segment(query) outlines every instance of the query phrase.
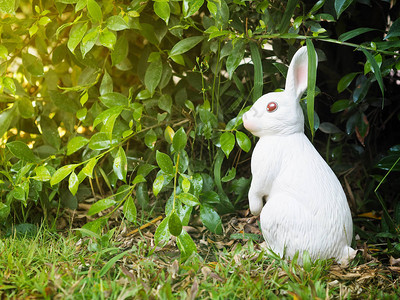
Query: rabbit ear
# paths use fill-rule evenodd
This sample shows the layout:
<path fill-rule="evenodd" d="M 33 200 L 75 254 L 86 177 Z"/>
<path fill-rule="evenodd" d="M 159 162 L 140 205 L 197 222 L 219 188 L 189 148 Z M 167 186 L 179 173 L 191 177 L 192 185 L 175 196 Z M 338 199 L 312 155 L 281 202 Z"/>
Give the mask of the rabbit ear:
<path fill-rule="evenodd" d="M 292 94 L 296 99 L 300 98 L 307 88 L 308 74 L 308 60 L 307 47 L 304 46 L 297 51 L 293 57 L 288 70 L 286 81 L 285 90 Z"/>

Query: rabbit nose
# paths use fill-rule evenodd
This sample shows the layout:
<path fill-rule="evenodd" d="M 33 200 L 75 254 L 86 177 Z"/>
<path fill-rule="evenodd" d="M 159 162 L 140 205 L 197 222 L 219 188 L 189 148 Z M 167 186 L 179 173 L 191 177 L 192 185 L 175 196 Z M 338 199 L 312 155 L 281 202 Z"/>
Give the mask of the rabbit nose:
<path fill-rule="evenodd" d="M 249 111 L 245 113 L 242 118 L 243 122 L 243 126 L 248 130 L 251 132 L 252 131 L 255 129 L 254 118 L 251 111 Z"/>

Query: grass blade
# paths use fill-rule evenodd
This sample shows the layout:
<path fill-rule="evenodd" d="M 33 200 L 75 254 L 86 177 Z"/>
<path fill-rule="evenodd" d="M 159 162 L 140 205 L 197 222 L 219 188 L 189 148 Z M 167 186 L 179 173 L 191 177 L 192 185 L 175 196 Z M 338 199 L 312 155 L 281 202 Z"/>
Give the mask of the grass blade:
<path fill-rule="evenodd" d="M 364 54 L 369 62 L 370 62 L 371 66 L 372 69 L 376 79 L 377 80 L 381 90 L 382 96 L 384 98 L 384 86 L 381 72 L 380 68 L 374 58 L 371 53 L 364 49 L 361 49 Z M 382 109 L 384 105 L 384 99 L 382 101 Z"/>
<path fill-rule="evenodd" d="M 104 276 L 113 265 L 120 259 L 127 254 L 130 250 L 127 250 L 115 256 L 108 261 L 102 268 L 99 273 L 100 278 L 101 277 Z"/>
<path fill-rule="evenodd" d="M 367 32 L 374 31 L 377 29 L 367 28 L 358 28 L 344 33 L 339 36 L 338 39 L 338 40 L 343 42 L 348 40 L 352 38 Z"/>
<path fill-rule="evenodd" d="M 257 45 L 255 42 L 251 42 L 250 45 L 251 57 L 253 62 L 254 68 L 254 81 L 253 98 L 253 102 L 254 102 L 262 96 L 263 88 L 263 72 L 261 58 L 259 50 Z"/>
<path fill-rule="evenodd" d="M 400 156 L 394 163 L 382 179 L 379 183 L 377 187 L 375 188 L 374 192 L 380 203 L 382 207 L 385 220 L 391 231 L 391 232 L 395 233 L 396 231 L 396 226 L 393 220 L 390 216 L 385 204 L 382 198 L 378 192 L 378 190 L 383 182 L 385 181 L 387 177 L 392 171 L 399 162 L 400 160 Z"/>
<path fill-rule="evenodd" d="M 314 125 L 314 106 L 315 88 L 316 80 L 317 62 L 317 58 L 313 43 L 310 39 L 306 40 L 308 59 L 308 76 L 307 99 L 307 113 L 312 137 L 314 137 L 315 130 Z"/>
<path fill-rule="evenodd" d="M 288 0 L 285 11 L 281 20 L 279 27 L 279 33 L 285 33 L 287 30 L 290 24 L 290 20 L 292 17 L 294 11 L 298 3 L 298 0 Z"/>

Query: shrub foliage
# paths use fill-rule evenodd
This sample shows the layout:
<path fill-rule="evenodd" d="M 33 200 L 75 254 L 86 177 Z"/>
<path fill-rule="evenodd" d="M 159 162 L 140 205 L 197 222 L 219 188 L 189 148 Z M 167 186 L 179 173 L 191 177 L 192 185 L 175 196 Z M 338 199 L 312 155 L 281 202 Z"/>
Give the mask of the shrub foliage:
<path fill-rule="evenodd" d="M 394 97 L 396 73 L 400 66 L 396 52 L 400 45 L 400 19 L 387 18 L 392 12 L 385 1 L 295 1 L 196 0 L 116 1 L 75 0 L 37 1 L 14 0 L 1 2 L 0 87 L 0 219 L 3 224 L 33 222 L 43 216 L 49 222 L 58 216 L 53 212 L 64 206 L 75 210 L 79 201 L 91 194 L 101 195 L 101 199 L 92 205 L 87 214 L 94 215 L 106 210 L 107 214 L 84 226 L 91 231 L 99 231 L 112 211 L 122 206 L 125 218 L 130 222 L 136 223 L 137 210 L 148 212 L 163 204 L 166 216 L 156 230 L 155 243 L 161 245 L 174 235 L 183 258 L 197 250 L 194 242 L 182 227 L 188 225 L 194 213 L 209 230 L 218 234 L 224 232 L 220 215 L 244 206 L 250 181 L 249 160 L 254 139 L 243 129 L 241 116 L 262 93 L 283 88 L 288 62 L 301 43 L 317 50 L 321 69 L 315 89 L 316 103 L 314 112 L 314 86 L 310 87 L 303 102 L 309 133 L 326 153 L 326 158 L 338 172 L 348 173 L 354 161 L 365 162 L 366 153 L 374 155 L 365 168 L 372 176 L 351 182 L 367 192 L 353 201 L 353 210 L 364 209 L 371 198 L 377 197 L 385 211 L 384 222 L 394 231 L 396 219 L 389 215 L 387 207 L 395 204 L 371 192 L 383 179 L 381 170 L 399 171 L 400 146 L 392 139 L 376 148 L 379 134 L 371 125 L 392 124 L 399 119 L 399 104 Z M 372 13 L 378 4 L 386 19 L 366 26 L 353 19 L 361 9 Z M 354 58 L 351 63 L 344 65 L 348 54 Z"/>

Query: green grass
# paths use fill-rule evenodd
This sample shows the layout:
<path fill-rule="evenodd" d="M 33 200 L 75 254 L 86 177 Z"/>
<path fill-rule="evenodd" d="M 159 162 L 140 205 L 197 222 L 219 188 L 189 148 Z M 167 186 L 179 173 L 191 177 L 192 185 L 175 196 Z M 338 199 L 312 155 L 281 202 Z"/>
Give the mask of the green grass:
<path fill-rule="evenodd" d="M 219 250 L 211 248 L 206 256 L 195 255 L 185 262 L 180 262 L 176 251 L 159 250 L 147 256 L 151 249 L 141 238 L 134 238 L 133 247 L 122 248 L 120 243 L 115 242 L 112 236 L 116 235 L 113 230 L 103 236 L 93 236 L 80 239 L 75 232 L 65 237 L 44 230 L 40 230 L 33 238 L 11 236 L 0 241 L 0 291 L 2 298 L 24 299 L 28 298 L 61 299 L 231 299 L 312 299 L 341 298 L 383 298 L 392 299 L 400 296 L 398 277 L 395 273 L 375 262 L 369 264 L 354 262 L 352 267 L 344 270 L 330 261 L 320 261 L 300 267 L 294 263 L 289 263 L 266 254 L 258 245 L 251 242 L 234 244 L 230 249 Z"/>

